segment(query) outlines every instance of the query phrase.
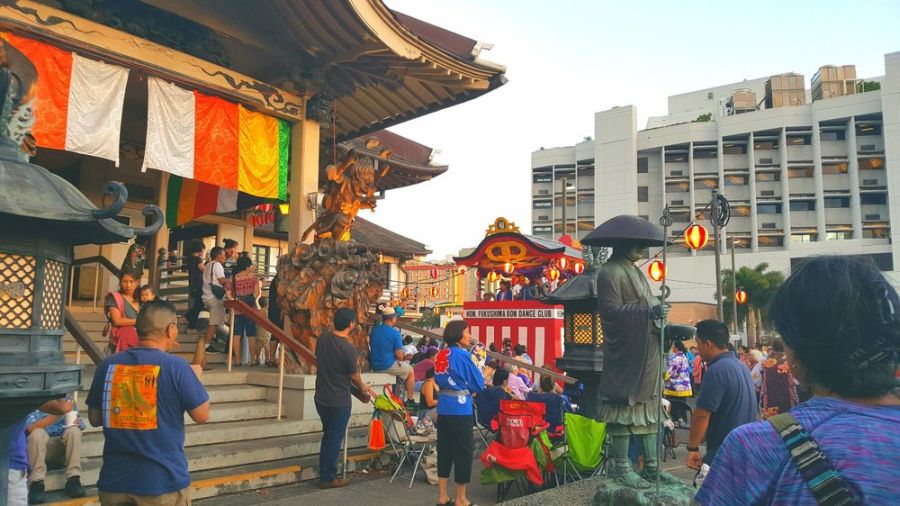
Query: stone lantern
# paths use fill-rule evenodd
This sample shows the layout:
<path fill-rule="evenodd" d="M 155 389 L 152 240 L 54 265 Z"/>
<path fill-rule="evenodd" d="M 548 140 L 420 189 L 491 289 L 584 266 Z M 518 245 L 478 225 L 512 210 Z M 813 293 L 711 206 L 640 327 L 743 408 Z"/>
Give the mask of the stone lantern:
<path fill-rule="evenodd" d="M 593 262 L 588 261 L 586 270 L 581 274 L 570 279 L 544 299 L 548 304 L 558 304 L 564 306 L 564 356 L 557 359 L 557 367 L 579 380 L 584 387 L 580 405 L 583 415 L 596 418 L 599 400 L 597 388 L 603 368 L 603 334 L 600 316 L 597 310 L 596 278 L 598 271 Z"/>
<path fill-rule="evenodd" d="M 163 214 L 157 206 L 145 206 L 144 215 L 154 217 L 152 226 L 135 230 L 115 220 L 127 202 L 127 191 L 122 183 L 108 182 L 103 189 L 113 204 L 100 210 L 69 182 L 39 166 L 28 163 L 28 152 L 34 151 L 34 140 L 29 133 L 33 117 L 30 102 L 23 102 L 23 97 L 30 97 L 36 74 L 30 61 L 3 41 L 0 53 L 0 197 L 0 469 L 5 473 L 8 468 L 10 433 L 11 427 L 46 401 L 62 397 L 78 389 L 81 383 L 81 366 L 65 363 L 62 345 L 64 333 L 66 297 L 74 246 L 82 244 L 102 244 L 127 241 L 135 236 L 154 233 L 163 223 Z M 0 481 L 0 503 L 5 503 L 7 482 L 5 478 Z"/>

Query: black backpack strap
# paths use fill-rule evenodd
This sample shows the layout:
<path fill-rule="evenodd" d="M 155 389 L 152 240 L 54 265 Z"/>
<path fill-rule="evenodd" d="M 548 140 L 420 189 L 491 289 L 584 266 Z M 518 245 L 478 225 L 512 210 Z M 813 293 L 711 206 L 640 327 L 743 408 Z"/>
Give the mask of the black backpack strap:
<path fill-rule="evenodd" d="M 829 462 L 816 443 L 799 422 L 789 413 L 783 413 L 766 419 L 774 427 L 790 451 L 792 461 L 796 466 L 818 504 L 825 506 L 833 506 L 854 505 L 858 504 L 846 483 L 837 471 Z"/>

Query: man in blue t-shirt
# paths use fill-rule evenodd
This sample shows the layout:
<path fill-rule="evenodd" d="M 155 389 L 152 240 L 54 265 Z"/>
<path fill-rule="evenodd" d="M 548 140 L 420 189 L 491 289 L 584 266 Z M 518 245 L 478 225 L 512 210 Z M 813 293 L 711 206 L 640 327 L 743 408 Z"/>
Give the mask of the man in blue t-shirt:
<path fill-rule="evenodd" d="M 388 374 L 404 379 L 406 387 L 407 397 L 406 405 L 408 409 L 419 409 L 414 397 L 415 381 L 414 370 L 408 362 L 404 362 L 405 353 L 403 349 L 403 344 L 400 332 L 395 327 L 397 320 L 397 314 L 393 308 L 387 306 L 382 313 L 382 324 L 375 327 L 369 335 L 370 353 L 369 358 L 372 371 Z"/>
<path fill-rule="evenodd" d="M 154 497 L 161 504 L 181 505 L 190 503 L 190 479 L 184 448 L 184 415 L 185 411 L 196 423 L 205 423 L 209 418 L 210 409 L 209 396 L 191 367 L 184 359 L 168 353 L 177 346 L 178 328 L 175 307 L 166 301 L 152 301 L 143 305 L 137 318 L 138 346 L 104 359 L 97 368 L 87 400 L 90 424 L 104 428 L 103 463 L 97 485 L 101 504 L 133 504 Z"/>
<path fill-rule="evenodd" d="M 756 421 L 758 412 L 754 385 L 748 369 L 739 361 L 736 355 L 727 349 L 729 336 L 727 328 L 724 323 L 713 320 L 705 320 L 698 323 L 696 340 L 699 353 L 708 366 L 703 378 L 702 389 L 691 418 L 691 427 L 686 466 L 699 470 L 701 466 L 699 444 L 705 434 L 706 438 L 706 452 L 701 463 L 711 464 L 718 450 L 728 433 L 738 426 Z"/>

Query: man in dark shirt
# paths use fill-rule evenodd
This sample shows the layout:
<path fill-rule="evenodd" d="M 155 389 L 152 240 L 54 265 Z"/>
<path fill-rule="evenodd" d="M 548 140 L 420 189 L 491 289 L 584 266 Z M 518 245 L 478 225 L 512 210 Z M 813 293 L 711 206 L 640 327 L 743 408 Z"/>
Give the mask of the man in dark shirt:
<path fill-rule="evenodd" d="M 724 323 L 713 320 L 704 320 L 697 324 L 697 345 L 699 353 L 708 366 L 703 378 L 703 387 L 692 415 L 690 438 L 686 465 L 690 468 L 699 470 L 702 463 L 712 464 L 717 451 L 730 431 L 739 426 L 756 421 L 758 411 L 754 385 L 749 371 L 738 359 L 736 354 L 728 350 L 728 330 Z M 698 447 L 705 434 L 706 438 L 707 452 L 701 461 Z"/>
<path fill-rule="evenodd" d="M 366 399 L 369 386 L 363 383 L 359 371 L 357 360 L 358 352 L 349 339 L 349 335 L 356 326 L 356 312 L 348 308 L 341 308 L 336 311 L 334 318 L 334 331 L 326 333 L 319 337 L 316 348 L 317 369 L 316 378 L 315 405 L 323 426 L 323 437 L 320 444 L 319 465 L 319 488 L 339 488 L 348 485 L 348 480 L 336 478 L 336 464 L 350 416 L 352 407 L 351 384 L 359 390 L 362 400 Z"/>

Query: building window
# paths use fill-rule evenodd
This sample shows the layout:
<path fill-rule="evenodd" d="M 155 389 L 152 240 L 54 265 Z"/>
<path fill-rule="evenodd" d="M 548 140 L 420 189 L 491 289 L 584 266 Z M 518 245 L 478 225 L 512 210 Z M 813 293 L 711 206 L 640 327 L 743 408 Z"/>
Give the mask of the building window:
<path fill-rule="evenodd" d="M 809 178 L 813 177 L 813 167 L 801 167 L 797 168 L 788 168 L 788 178 Z"/>
<path fill-rule="evenodd" d="M 713 189 L 718 188 L 718 178 L 703 178 L 695 180 L 695 189 Z"/>
<path fill-rule="evenodd" d="M 816 201 L 812 200 L 806 201 L 791 201 L 789 205 L 790 211 L 795 212 L 815 211 L 816 205 Z"/>
<path fill-rule="evenodd" d="M 758 236 L 758 243 L 760 247 L 783 247 L 784 243 L 784 237 L 780 235 L 776 236 Z"/>
<path fill-rule="evenodd" d="M 884 170 L 884 158 L 867 158 L 865 159 L 858 159 L 859 167 L 860 170 Z"/>
<path fill-rule="evenodd" d="M 780 214 L 782 211 L 782 204 L 778 203 L 761 203 L 757 205 L 757 214 Z"/>
<path fill-rule="evenodd" d="M 674 163 L 687 162 L 687 155 L 684 153 L 666 153 L 665 158 L 665 162 L 670 163 Z"/>
<path fill-rule="evenodd" d="M 791 243 L 809 243 L 817 241 L 817 233 L 801 233 L 799 234 L 791 234 Z"/>
<path fill-rule="evenodd" d="M 847 240 L 852 239 L 852 231 L 833 231 L 829 232 L 826 232 L 826 241 L 839 240 Z"/>
<path fill-rule="evenodd" d="M 552 227 L 550 226 L 534 226 L 532 231 L 536 234 L 551 234 L 552 232 Z"/>
<path fill-rule="evenodd" d="M 541 200 L 536 200 L 534 201 L 533 202 L 533 208 L 536 209 L 548 208 L 552 208 L 553 205 L 551 201 Z"/>
<path fill-rule="evenodd" d="M 693 153 L 694 159 L 713 159 L 717 158 L 717 151 L 714 149 L 695 149 Z"/>
<path fill-rule="evenodd" d="M 726 144 L 722 147 L 725 154 L 747 154 L 747 148 L 746 144 Z"/>
<path fill-rule="evenodd" d="M 648 162 L 648 157 L 638 157 L 637 162 L 637 173 L 648 173 L 649 169 Z"/>
<path fill-rule="evenodd" d="M 874 239 L 888 239 L 890 230 L 889 228 L 878 228 L 876 229 L 863 229 L 863 238 Z"/>
<path fill-rule="evenodd" d="M 824 208 L 850 208 L 850 197 L 825 197 L 824 202 Z"/>
<path fill-rule="evenodd" d="M 758 172 L 755 176 L 756 182 L 776 182 L 781 180 L 781 176 L 780 172 Z"/>
<path fill-rule="evenodd" d="M 553 178 L 552 179 L 552 174 L 548 173 L 544 174 L 535 174 L 533 177 L 533 183 L 551 183 Z"/>
<path fill-rule="evenodd" d="M 887 195 L 883 193 L 864 193 L 860 195 L 861 203 L 863 205 L 887 205 Z"/>
<path fill-rule="evenodd" d="M 681 182 L 677 183 L 666 183 L 666 193 L 672 193 L 689 192 L 689 182 Z"/>
<path fill-rule="evenodd" d="M 638 202 L 649 202 L 649 192 L 647 186 L 639 186 L 637 189 Z"/>
<path fill-rule="evenodd" d="M 872 136 L 881 135 L 882 131 L 882 128 L 880 124 L 864 124 L 858 123 L 856 126 L 857 136 Z"/>
<path fill-rule="evenodd" d="M 802 135 L 800 136 L 787 136 L 786 141 L 788 145 L 811 145 L 811 135 Z"/>
<path fill-rule="evenodd" d="M 821 131 L 821 135 L 820 137 L 822 141 L 842 141 L 846 139 L 846 135 L 844 130 L 829 130 L 827 131 Z"/>
<path fill-rule="evenodd" d="M 778 148 L 776 141 L 755 141 L 754 146 L 754 150 L 774 150 Z"/>
<path fill-rule="evenodd" d="M 832 163 L 823 163 L 822 170 L 823 174 L 846 174 L 848 171 L 848 162 L 834 162 Z"/>
<path fill-rule="evenodd" d="M 749 176 L 745 175 L 725 175 L 725 186 L 742 186 L 747 185 L 749 180 Z"/>
<path fill-rule="evenodd" d="M 267 246 L 253 245 L 252 250 L 252 259 L 258 273 L 267 273 L 271 258 L 271 248 Z"/>

